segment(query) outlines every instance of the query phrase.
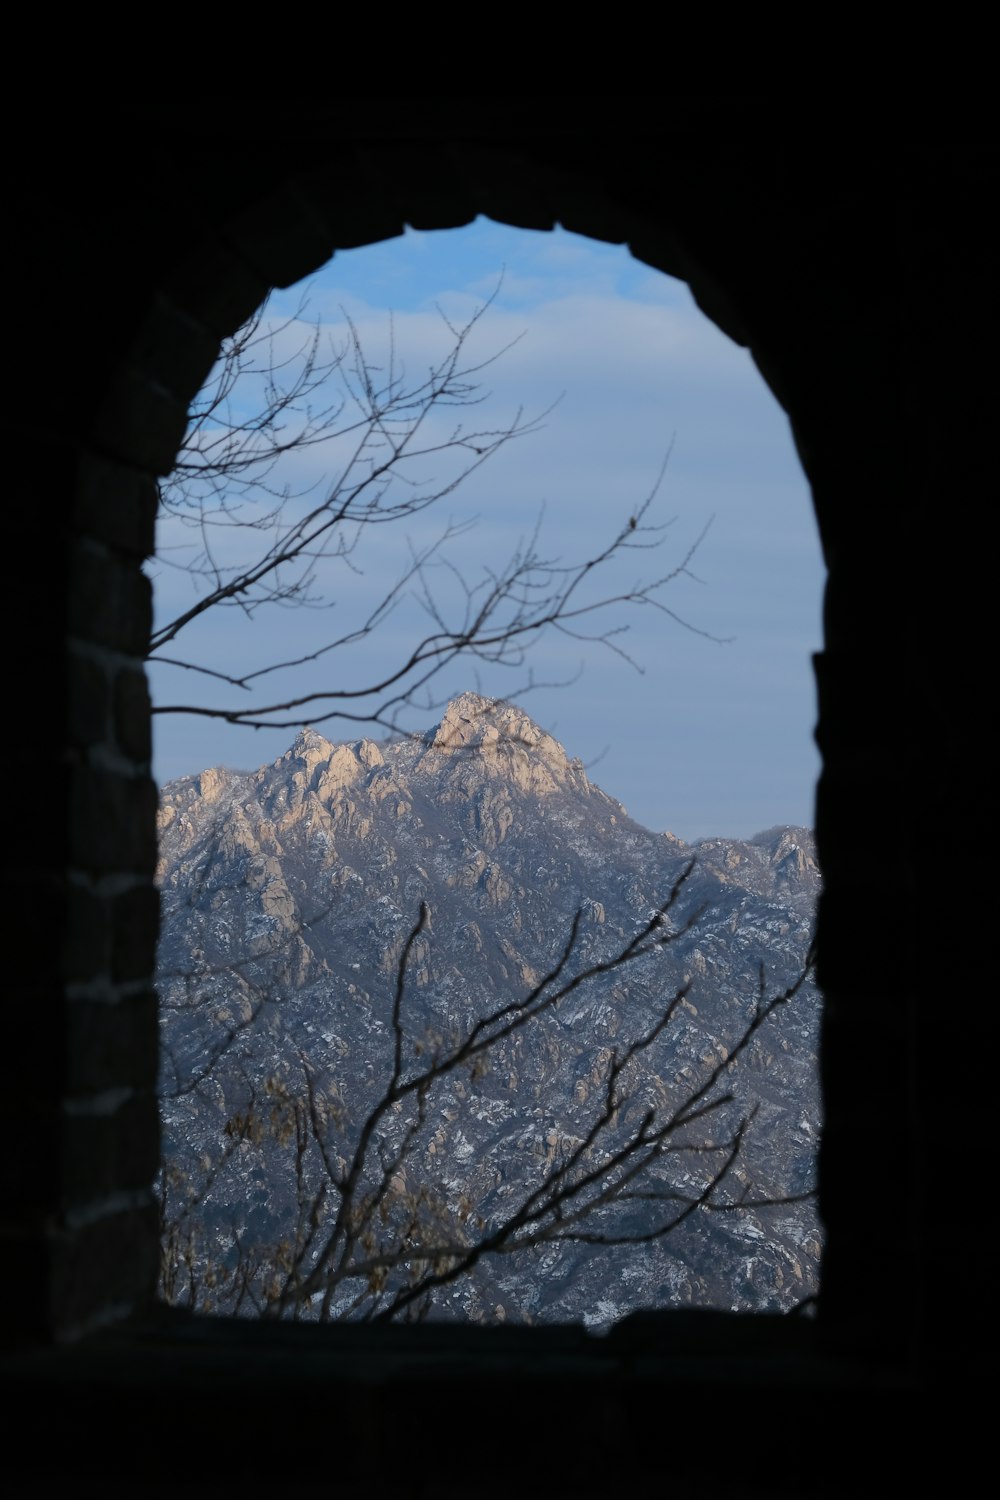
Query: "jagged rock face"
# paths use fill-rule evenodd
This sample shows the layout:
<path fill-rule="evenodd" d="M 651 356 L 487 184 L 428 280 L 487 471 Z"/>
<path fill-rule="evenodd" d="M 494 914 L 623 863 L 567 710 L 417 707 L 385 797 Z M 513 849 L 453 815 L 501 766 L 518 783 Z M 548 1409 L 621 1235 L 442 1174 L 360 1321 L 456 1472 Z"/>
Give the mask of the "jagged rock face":
<path fill-rule="evenodd" d="M 483 1077 L 458 1069 L 436 1089 L 399 1181 L 400 1192 L 426 1180 L 449 1213 L 495 1223 L 584 1136 L 603 1100 L 610 1060 L 687 985 L 667 1029 L 643 1055 L 632 1102 L 676 1106 L 725 1060 L 753 1011 L 762 971 L 769 993 L 789 983 L 804 965 L 819 884 L 812 836 L 802 828 L 775 828 L 749 841 L 716 839 L 693 846 L 636 825 L 521 709 L 465 694 L 453 701 L 435 731 L 421 739 L 335 744 L 307 729 L 277 762 L 249 774 L 216 769 L 165 786 L 161 806 L 163 1118 L 169 1168 L 196 1196 L 207 1239 L 222 1247 L 235 1225 L 245 1244 L 280 1239 L 294 1204 L 287 1149 L 232 1129 L 250 1097 L 302 1087 L 306 1069 L 336 1109 L 339 1160 L 388 1077 L 394 1049 L 392 1007 L 402 946 L 426 903 L 428 920 L 409 951 L 401 1016 L 408 1058 L 457 1044 L 482 1015 L 530 991 L 550 972 L 579 916 L 570 969 L 598 965 L 626 945 L 694 861 L 669 920 L 673 940 L 650 954 L 587 980 L 535 1024 L 498 1041 Z M 639 1306 L 677 1305 L 786 1310 L 817 1289 L 820 1236 L 813 1203 L 732 1212 L 697 1211 L 667 1237 L 632 1246 L 582 1248 L 554 1240 L 535 1252 L 496 1257 L 434 1295 L 433 1316 L 581 1319 L 599 1328 Z M 753 1200 L 799 1193 L 811 1185 L 819 1122 L 815 1059 L 819 1000 L 809 981 L 761 1029 L 720 1083 L 753 1120 L 726 1187 Z M 672 1160 L 670 1186 L 697 1184 L 698 1157 Z M 635 1235 L 650 1229 L 650 1209 L 634 1205 L 628 1225 Z"/>

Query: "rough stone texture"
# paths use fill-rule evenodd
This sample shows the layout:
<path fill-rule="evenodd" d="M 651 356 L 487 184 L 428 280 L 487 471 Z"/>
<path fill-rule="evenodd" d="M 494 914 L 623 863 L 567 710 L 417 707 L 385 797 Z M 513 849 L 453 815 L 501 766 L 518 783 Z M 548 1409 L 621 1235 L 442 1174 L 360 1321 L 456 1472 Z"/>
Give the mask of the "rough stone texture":
<path fill-rule="evenodd" d="M 105 550 L 96 544 L 80 544 L 76 553 L 73 589 L 70 601 L 70 630 L 81 639 L 131 655 L 141 655 L 147 647 L 151 625 L 151 588 L 148 580 L 130 560 Z"/>
<path fill-rule="evenodd" d="M 453 99 L 322 99 L 281 112 L 216 121 L 206 154 L 204 122 L 154 104 L 118 116 L 74 114 L 57 150 L 29 132 L 11 146 L 12 313 L 19 388 L 9 455 L 8 555 L 37 573 L 40 539 L 45 571 L 31 591 L 4 590 L 4 639 L 11 643 L 17 721 L 4 738 L 12 810 L 5 833 L 4 909 L 16 919 L 6 988 L 16 1015 L 17 1063 L 32 1059 L 34 1114 L 26 1130 L 29 1085 L 21 1079 L 4 1100 L 4 1131 L 17 1141 L 24 1195 L 4 1195 L 5 1285 L 12 1288 L 12 1319 L 38 1340 L 60 1338 L 141 1306 L 155 1279 L 155 1220 L 142 1212 L 101 1220 L 78 1232 L 61 1220 L 62 1134 L 46 1126 L 65 1044 L 66 889 L 74 880 L 109 900 L 117 873 L 152 881 L 154 796 L 141 782 L 146 768 L 134 762 L 135 794 L 111 790 L 100 767 L 108 746 L 82 743 L 79 708 L 72 727 L 69 684 L 80 656 L 66 656 L 68 601 L 119 620 L 124 639 L 105 649 L 139 654 L 137 542 L 91 491 L 78 500 L 83 472 L 95 462 L 134 466 L 147 530 L 150 485 L 183 430 L 178 360 L 171 348 L 159 354 L 164 297 L 189 323 L 221 337 L 259 304 L 267 285 L 318 261 L 312 224 L 299 247 L 267 223 L 265 207 L 301 176 L 326 220 L 330 251 L 397 233 L 406 215 L 428 227 L 470 210 L 540 227 L 556 222 L 564 204 L 596 233 L 627 229 L 636 248 L 654 266 L 685 275 L 705 312 L 746 345 L 785 406 L 812 489 L 830 571 L 820 721 L 824 774 L 817 793 L 817 841 L 827 889 L 819 927 L 827 1008 L 822 1061 L 827 1115 L 821 1181 L 827 1231 L 820 1325 L 852 1357 L 864 1349 L 932 1385 L 940 1356 L 958 1356 L 969 1332 L 964 1292 L 942 1278 L 938 1230 L 943 1215 L 972 1219 L 964 1182 L 981 1184 L 992 1139 L 987 1043 L 954 1083 L 942 1077 L 938 1025 L 944 1002 L 978 1037 L 989 1030 L 975 1011 L 993 968 L 982 932 L 962 933 L 962 900 L 990 887 L 990 840 L 978 837 L 995 804 L 992 549 L 983 543 L 995 492 L 996 152 L 990 138 L 953 147 L 905 111 L 897 129 L 851 136 L 764 109 L 757 98 L 481 98 L 466 112 Z M 885 881 L 849 857 L 854 820 L 878 810 L 899 862 Z M 122 559 L 119 602 L 108 613 L 92 589 L 93 543 Z M 892 948 L 882 950 L 881 983 L 857 985 L 874 956 L 861 915 L 876 896 Z M 897 1124 L 884 1140 L 870 1100 L 890 1083 Z M 67 343 L 65 307 L 74 307 L 73 347 L 87 355 L 67 370 L 53 355 Z M 842 1449 L 831 1426 L 817 1473 Z M 481 1412 L 483 1387 L 461 1381 L 461 1393 Z M 956 1184 L 953 1136 L 958 1128 L 966 1163 Z M 892 1265 L 891 1292 L 870 1273 Z M 936 857 L 929 889 L 925 853 L 929 837 Z M 968 1366 L 949 1366 L 949 1385 L 960 1384 Z M 891 1063 L 871 1032 L 891 1039 Z"/>
<path fill-rule="evenodd" d="M 157 490 L 152 478 L 138 471 L 89 454 L 81 463 L 74 508 L 74 523 L 80 534 L 92 538 L 128 555 L 141 559 L 149 555 L 154 548 L 154 531 L 157 503 Z"/>
<path fill-rule="evenodd" d="M 158 1051 L 157 996 L 150 987 L 112 1003 L 102 999 L 76 999 L 67 1006 L 67 1048 L 68 1056 L 66 1086 L 70 1095 L 109 1092 L 128 1084 L 148 1091 L 155 1083 Z"/>
<path fill-rule="evenodd" d="M 101 874 L 122 871 L 144 874 L 149 871 L 155 857 L 155 823 L 151 826 L 150 817 L 155 819 L 156 787 L 148 776 L 130 777 L 107 771 L 81 767 L 74 770 L 71 831 L 73 855 L 80 867 Z"/>
<path fill-rule="evenodd" d="M 809 829 L 774 827 L 749 840 L 709 839 L 692 846 L 637 825 L 521 707 L 464 692 L 423 736 L 337 744 L 306 728 L 274 763 L 243 773 L 219 767 L 166 784 L 160 810 L 162 1112 L 166 1178 L 162 1199 L 169 1240 L 165 1294 L 188 1305 L 190 1265 L 201 1283 L 193 1304 L 207 1312 L 233 1306 L 234 1235 L 273 1268 L 280 1240 L 294 1241 L 299 1201 L 323 1199 L 312 1221 L 316 1245 L 330 1235 L 339 1198 L 310 1142 L 293 1152 L 283 1129 L 271 1132 L 276 1082 L 285 1102 L 304 1099 L 308 1066 L 313 1099 L 337 1101 L 325 1139 L 332 1157 L 349 1159 L 392 1068 L 391 1014 L 400 952 L 421 911 L 425 928 L 410 949 L 400 1013 L 408 1078 L 439 1044 L 447 1051 L 489 1014 L 505 1014 L 548 974 L 580 917 L 565 978 L 619 955 L 676 888 L 665 944 L 625 965 L 598 972 L 488 1049 L 482 1074 L 462 1068 L 426 1092 L 418 1120 L 406 1101 L 379 1127 L 370 1176 L 412 1126 L 395 1186 L 432 1237 L 430 1203 L 469 1231 L 472 1204 L 487 1238 L 599 1120 L 612 1062 L 679 997 L 674 1017 L 637 1062 L 619 1124 L 634 1127 L 649 1107 L 660 1127 L 730 1056 L 752 1012 L 764 963 L 767 997 L 777 997 L 804 972 L 820 879 Z M 431 1296 L 431 1319 L 584 1323 L 605 1329 L 640 1308 L 694 1306 L 760 1311 L 788 1310 L 816 1296 L 821 1240 L 815 1203 L 807 1199 L 770 1211 L 694 1215 L 661 1238 L 614 1248 L 544 1242 L 535 1253 L 492 1256 Z M 713 1092 L 734 1097 L 701 1139 L 721 1140 L 752 1115 L 732 1178 L 748 1199 L 783 1198 L 812 1188 L 820 1118 L 816 1066 L 819 996 L 809 980 L 774 1014 Z M 717 1156 L 665 1155 L 632 1182 L 632 1191 L 690 1191 Z M 674 1215 L 648 1202 L 595 1210 L 590 1232 L 651 1232 Z M 333 1303 L 333 1317 L 364 1317 L 363 1284 L 347 1282 Z M 387 1212 L 378 1231 L 393 1243 L 396 1218 Z M 411 1285 L 408 1274 L 387 1282 L 385 1296 Z"/>
<path fill-rule="evenodd" d="M 152 753 L 150 699 L 145 674 L 138 668 L 120 670 L 115 676 L 113 690 L 114 734 L 116 743 L 130 760 L 141 765 L 149 764 Z"/>
<path fill-rule="evenodd" d="M 71 747 L 80 752 L 85 752 L 91 746 L 104 742 L 108 734 L 110 689 L 108 663 L 93 658 L 83 651 L 78 650 L 73 653 L 74 659 L 69 679 L 68 731 Z"/>
<path fill-rule="evenodd" d="M 155 1112 L 148 1107 L 152 1089 L 131 1093 L 119 1102 L 115 1087 L 104 1093 L 96 1092 L 93 1072 L 86 1080 L 88 1091 L 95 1090 L 92 1096 L 81 1101 L 82 1109 L 91 1104 L 102 1113 L 76 1114 L 74 1098 L 67 1101 L 67 1113 L 62 1127 L 63 1190 L 61 1200 L 64 1208 L 89 1216 L 95 1206 L 106 1200 L 114 1202 L 118 1195 L 147 1192 L 159 1160 L 159 1133 Z"/>
<path fill-rule="evenodd" d="M 254 313 L 267 295 L 270 283 L 260 277 L 228 246 L 207 235 L 200 238 L 167 272 L 163 283 L 169 296 L 196 327 L 200 321 L 220 341 Z M 197 380 L 190 387 L 193 395 L 199 389 Z"/>

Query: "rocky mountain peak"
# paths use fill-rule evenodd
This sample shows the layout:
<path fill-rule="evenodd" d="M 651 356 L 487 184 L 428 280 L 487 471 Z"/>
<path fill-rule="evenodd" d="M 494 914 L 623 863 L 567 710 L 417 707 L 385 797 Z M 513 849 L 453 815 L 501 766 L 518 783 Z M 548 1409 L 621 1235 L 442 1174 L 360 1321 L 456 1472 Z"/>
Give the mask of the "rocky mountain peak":
<path fill-rule="evenodd" d="M 436 763 L 444 755 L 473 764 L 489 777 L 508 780 L 521 790 L 541 795 L 570 785 L 583 792 L 590 788 L 580 761 L 570 761 L 562 745 L 537 725 L 522 708 L 500 699 L 489 699 L 468 691 L 451 700 L 441 720 L 429 738 L 428 755 Z"/>
<path fill-rule="evenodd" d="M 305 726 L 299 732 L 284 759 L 301 761 L 311 767 L 329 758 L 335 745 L 310 726 Z"/>
<path fill-rule="evenodd" d="M 223 796 L 230 779 L 229 775 L 223 767 L 214 767 L 202 771 L 196 781 L 197 794 L 208 803 L 213 803 L 217 801 Z"/>
<path fill-rule="evenodd" d="M 379 744 L 367 738 L 352 742 L 333 743 L 311 727 L 305 727 L 299 733 L 289 751 L 275 763 L 276 768 L 286 766 L 293 769 L 292 782 L 299 792 L 314 791 L 327 798 L 363 779 L 367 773 L 385 763 Z"/>
<path fill-rule="evenodd" d="M 441 720 L 431 733 L 429 740 L 432 747 L 439 750 L 460 750 L 497 740 L 501 732 L 509 729 L 511 721 L 518 713 L 502 700 L 486 698 L 472 692 L 464 692 L 450 701 Z"/>
<path fill-rule="evenodd" d="M 539 1016 L 539 1025 L 500 1038 L 481 1077 L 448 1073 L 428 1106 L 408 1162 L 411 1184 L 439 1184 L 458 1222 L 468 1201 L 487 1225 L 507 1213 L 568 1142 L 583 1141 L 605 1094 L 609 1058 L 653 1023 L 682 985 L 685 997 L 669 1026 L 647 1050 L 635 1085 L 670 1108 L 729 1055 L 758 993 L 760 966 L 777 992 L 802 970 L 819 883 L 812 835 L 785 825 L 746 840 L 712 838 L 694 845 L 641 828 L 519 706 L 466 692 L 453 699 L 430 735 L 334 743 L 309 727 L 283 756 L 251 773 L 215 768 L 162 788 L 159 874 L 163 915 L 158 982 L 162 1000 L 165 1155 L 196 1195 L 203 1242 L 222 1244 L 237 1223 L 260 1245 L 284 1242 L 297 1191 L 283 1135 L 236 1138 L 251 1102 L 279 1086 L 293 1097 L 313 1079 L 317 1097 L 337 1102 L 338 1130 L 349 1144 L 391 1070 L 399 959 L 421 913 L 431 914 L 410 951 L 405 974 L 406 1047 L 446 1045 L 539 985 L 574 932 L 571 967 L 592 977 Z M 487 1266 L 434 1305 L 433 1316 L 483 1318 L 500 1303 L 534 1320 L 583 1318 L 603 1327 L 634 1307 L 670 1304 L 786 1310 L 815 1288 L 820 1242 L 814 1209 L 804 1198 L 775 1219 L 707 1215 L 629 1261 L 626 1246 L 596 1254 L 557 1242 L 543 1275 L 530 1257 Z M 794 1005 L 783 1006 L 742 1058 L 731 1082 L 739 1107 L 758 1121 L 735 1179 L 755 1196 L 802 1192 L 810 1185 L 819 1117 L 815 1078 L 818 1000 L 809 986 Z M 694 856 L 668 939 L 621 967 L 608 964 L 649 922 Z"/>

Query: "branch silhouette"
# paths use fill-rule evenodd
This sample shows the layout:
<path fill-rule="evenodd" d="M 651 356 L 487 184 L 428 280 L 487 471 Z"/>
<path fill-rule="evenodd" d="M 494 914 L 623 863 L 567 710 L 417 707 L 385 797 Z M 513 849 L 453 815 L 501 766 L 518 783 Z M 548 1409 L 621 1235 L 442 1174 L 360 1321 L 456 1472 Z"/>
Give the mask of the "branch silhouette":
<path fill-rule="evenodd" d="M 521 1181 L 499 1213 L 427 1180 L 421 1166 L 433 1105 L 438 1119 L 442 1085 L 461 1070 L 473 1085 L 484 1076 L 503 1041 L 540 1024 L 578 990 L 675 942 L 698 922 L 701 910 L 674 921 L 677 904 L 695 866 L 685 865 L 664 902 L 629 940 L 601 959 L 582 960 L 578 912 L 549 971 L 519 997 L 495 1006 L 452 1039 L 409 1029 L 407 1008 L 413 959 L 431 924 L 426 904 L 408 931 L 397 955 L 384 1058 L 384 1081 L 361 1119 L 353 1122 L 335 1090 L 323 1084 L 317 1063 L 298 1048 L 299 1082 L 271 1076 L 261 1089 L 247 1082 L 248 1103 L 227 1118 L 217 1160 L 208 1162 L 201 1184 L 185 1183 L 176 1171 L 163 1191 L 164 1261 L 161 1289 L 166 1300 L 233 1312 L 248 1307 L 263 1317 L 358 1318 L 380 1321 L 427 1314 L 434 1292 L 472 1272 L 482 1260 L 568 1243 L 583 1246 L 638 1245 L 667 1237 L 699 1211 L 730 1213 L 803 1201 L 813 1194 L 761 1195 L 731 1184 L 754 1111 L 740 1111 L 725 1081 L 767 1021 L 798 994 L 812 970 L 813 954 L 794 981 L 769 997 L 762 969 L 749 1016 L 726 1052 L 669 1107 L 648 1098 L 641 1062 L 669 1028 L 691 987 L 685 982 L 672 993 L 652 1022 L 610 1052 L 602 1064 L 597 1100 L 579 1133 L 564 1138 L 534 1180 Z M 239 1143 L 283 1147 L 293 1212 L 282 1236 L 272 1244 L 252 1245 L 236 1231 L 226 1256 L 198 1254 L 194 1246 L 199 1209 Z M 237 1035 L 233 1028 L 198 1069 L 190 1087 L 201 1088 Z M 662 1178 L 672 1162 L 684 1167 L 679 1177 Z M 462 1089 L 469 1109 L 476 1098 Z"/>
<path fill-rule="evenodd" d="M 375 724 L 399 734 L 407 710 L 431 711 L 442 705 L 434 681 L 457 660 L 524 672 L 517 695 L 538 687 L 527 664 L 530 649 L 548 632 L 608 650 L 638 669 L 625 644 L 628 609 L 651 607 L 696 634 L 718 641 L 671 609 L 663 596 L 671 584 L 688 575 L 707 526 L 676 563 L 655 575 L 600 592 L 591 586 L 629 553 L 661 548 L 670 522 L 653 524 L 652 511 L 663 483 L 670 450 L 645 498 L 628 505 L 603 544 L 573 560 L 549 553 L 542 544 L 542 516 L 506 557 L 483 565 L 475 576 L 457 566 L 450 551 L 473 523 L 446 519 L 432 539 L 408 542 L 408 559 L 392 582 L 374 589 L 347 628 L 330 632 L 319 622 L 346 603 L 338 581 L 360 571 L 361 549 L 372 528 L 404 523 L 443 503 L 505 446 L 540 431 L 553 406 L 530 416 L 520 407 L 504 422 L 479 420 L 489 395 L 482 380 L 512 343 L 479 358 L 471 348 L 501 286 L 460 323 L 441 315 L 449 346 L 425 371 L 411 375 L 397 350 L 392 320 L 384 362 L 365 351 L 357 324 L 344 311 L 341 341 L 303 323 L 308 299 L 291 318 L 275 322 L 265 306 L 223 346 L 217 368 L 195 403 L 176 469 L 160 484 L 160 564 L 188 581 L 197 597 L 154 628 L 148 660 L 163 668 L 203 677 L 234 692 L 230 702 L 157 701 L 155 715 L 187 714 L 260 729 L 343 722 Z M 237 653 L 207 647 L 192 628 L 212 613 L 235 609 L 245 623 L 274 608 L 318 610 L 302 648 L 240 670 L 233 663 Z M 409 644 L 395 664 L 360 682 L 348 680 L 345 663 L 402 607 L 427 626 L 406 625 Z"/>

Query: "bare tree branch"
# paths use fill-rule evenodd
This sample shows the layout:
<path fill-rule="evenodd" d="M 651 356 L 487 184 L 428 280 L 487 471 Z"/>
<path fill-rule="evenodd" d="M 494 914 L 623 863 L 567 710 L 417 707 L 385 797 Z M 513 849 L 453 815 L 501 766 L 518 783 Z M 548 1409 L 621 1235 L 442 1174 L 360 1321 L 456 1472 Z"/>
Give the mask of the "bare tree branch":
<path fill-rule="evenodd" d="M 574 562 L 542 551 L 540 520 L 505 561 L 486 566 L 472 579 L 447 554 L 469 525 L 447 520 L 434 540 L 411 545 L 409 562 L 350 626 L 247 670 L 172 649 L 180 636 L 209 612 L 234 607 L 249 619 L 271 606 L 330 610 L 338 605 L 337 568 L 357 569 L 358 549 L 370 528 L 411 519 L 446 500 L 505 445 L 539 431 L 552 408 L 529 417 L 522 410 L 494 425 L 467 420 L 489 398 L 481 379 L 512 344 L 479 358 L 470 346 L 498 293 L 499 288 L 462 323 L 442 317 L 451 345 L 425 372 L 411 377 L 397 356 L 391 322 L 388 361 L 381 367 L 365 352 L 356 323 L 344 312 L 345 334 L 339 345 L 324 339 L 320 324 L 303 334 L 304 301 L 295 317 L 275 325 L 264 308 L 224 346 L 217 369 L 192 410 L 190 425 L 176 468 L 161 487 L 162 564 L 187 575 L 198 597 L 153 630 L 150 661 L 233 687 L 240 698 L 228 703 L 158 702 L 154 714 L 189 714 L 257 728 L 343 722 L 374 724 L 401 733 L 404 710 L 436 708 L 433 680 L 458 659 L 521 671 L 532 646 L 551 630 L 588 647 L 601 646 L 637 667 L 624 647 L 622 611 L 651 605 L 685 628 L 715 640 L 665 604 L 663 591 L 690 571 L 705 528 L 679 562 L 658 576 L 596 594 L 590 582 L 628 553 L 662 547 L 667 527 L 649 519 L 665 475 L 669 452 L 647 496 L 629 509 L 603 545 Z M 336 680 L 259 699 L 265 680 L 329 662 L 365 642 L 403 604 L 417 607 L 430 622 L 397 663 L 361 685 L 348 683 L 341 666 Z M 293 483 L 287 461 L 312 451 L 330 465 L 321 478 Z"/>
<path fill-rule="evenodd" d="M 431 926 L 426 904 L 406 934 L 396 960 L 389 1028 L 388 1072 L 376 1099 L 357 1126 L 345 1161 L 344 1118 L 320 1097 L 314 1065 L 299 1051 L 303 1092 L 275 1082 L 269 1122 L 254 1098 L 226 1124 L 228 1155 L 243 1141 L 281 1136 L 292 1147 L 294 1222 L 282 1244 L 252 1254 L 240 1243 L 224 1294 L 225 1273 L 214 1265 L 210 1290 L 183 1279 L 184 1225 L 208 1193 L 227 1155 L 165 1228 L 165 1255 L 175 1259 L 161 1280 L 165 1296 L 194 1303 L 210 1294 L 232 1308 L 249 1302 L 263 1317 L 363 1317 L 379 1321 L 419 1313 L 433 1293 L 471 1271 L 486 1257 L 508 1256 L 554 1243 L 610 1247 L 651 1243 L 672 1233 L 699 1211 L 730 1213 L 805 1201 L 812 1194 L 721 1194 L 739 1158 L 754 1111 L 743 1114 L 716 1139 L 701 1130 L 710 1119 L 724 1121 L 735 1100 L 723 1083 L 769 1018 L 799 992 L 811 969 L 813 957 L 794 982 L 769 998 L 762 970 L 748 1018 L 720 1061 L 687 1087 L 683 1098 L 667 1111 L 655 1102 L 642 1104 L 642 1061 L 670 1026 L 689 991 L 686 983 L 674 992 L 651 1023 L 610 1054 L 604 1065 L 602 1095 L 586 1129 L 489 1225 L 472 1202 L 462 1211 L 423 1184 L 409 1185 L 434 1091 L 459 1068 L 480 1069 L 499 1045 L 524 1028 L 536 1026 L 581 986 L 633 963 L 691 930 L 701 911 L 675 924 L 670 918 L 693 871 L 693 861 L 680 872 L 668 896 L 632 938 L 607 957 L 580 965 L 579 911 L 551 969 L 523 995 L 491 1009 L 446 1046 L 437 1042 L 428 1056 L 422 1042 L 410 1039 L 406 1023 L 408 976 L 416 945 Z M 714 1160 L 696 1190 L 655 1176 L 671 1160 Z M 620 1220 L 639 1205 L 665 1210 L 639 1226 Z M 222 1057 L 231 1040 L 228 1033 L 191 1085 L 200 1085 Z M 626 1112 L 638 1106 L 638 1114 L 622 1129 Z M 340 1138 L 333 1150 L 331 1126 Z"/>
<path fill-rule="evenodd" d="M 474 1085 L 512 1039 L 540 1034 L 576 992 L 655 954 L 691 930 L 702 911 L 676 917 L 694 862 L 682 869 L 666 899 L 612 953 L 590 958 L 578 910 L 544 976 L 449 1036 L 411 1034 L 412 964 L 432 935 L 425 903 L 399 946 L 377 1079 L 352 1116 L 307 1053 L 262 1084 L 236 1069 L 219 1082 L 239 1043 L 257 1035 L 283 995 L 267 965 L 279 963 L 311 922 L 299 911 L 278 937 L 237 958 L 222 950 L 162 979 L 182 991 L 167 1013 L 216 1028 L 189 1066 L 166 1044 L 162 1096 L 169 1104 L 211 1098 L 224 1121 L 218 1150 L 184 1172 L 176 1162 L 161 1172 L 162 1290 L 167 1300 L 264 1316 L 387 1319 L 422 1315 L 432 1295 L 485 1261 L 554 1245 L 623 1246 L 662 1240 L 697 1213 L 793 1203 L 808 1195 L 768 1196 L 731 1186 L 753 1115 L 739 1112 L 726 1080 L 770 1017 L 797 994 L 812 966 L 777 996 L 766 995 L 763 972 L 749 1015 L 726 1055 L 668 1101 L 651 1086 L 651 1060 L 689 994 L 682 983 L 602 1061 L 595 1079 L 596 1102 L 530 1180 L 515 1183 L 495 1213 L 421 1177 L 418 1166 L 435 1102 L 467 1070 Z M 608 650 L 631 666 L 624 612 L 649 606 L 709 639 L 664 602 L 667 589 L 691 571 L 705 528 L 676 563 L 653 577 L 597 588 L 631 552 L 661 548 L 668 527 L 652 520 L 670 453 L 646 496 L 610 528 L 606 542 L 572 559 L 546 553 L 540 520 L 511 552 L 468 577 L 450 553 L 467 526 L 448 519 L 433 540 L 414 542 L 394 580 L 366 599 L 359 615 L 248 668 L 184 649 L 210 611 L 237 610 L 240 624 L 274 608 L 309 609 L 323 622 L 340 603 L 336 582 L 357 571 L 370 528 L 413 519 L 443 502 L 507 444 L 537 432 L 551 410 L 490 422 L 482 378 L 506 349 L 479 357 L 472 347 L 496 293 L 462 322 L 442 317 L 449 347 L 423 371 L 410 376 L 398 354 L 392 324 L 385 363 L 377 365 L 347 314 L 340 343 L 327 342 L 319 325 L 303 334 L 300 315 L 276 325 L 263 307 L 224 347 L 216 371 L 194 407 L 182 454 L 160 493 L 164 566 L 187 576 L 195 597 L 155 629 L 149 660 L 232 689 L 233 702 L 156 704 L 155 714 L 184 713 L 259 728 L 346 721 L 406 734 L 405 711 L 434 709 L 440 675 L 458 660 L 528 673 L 519 691 L 534 686 L 528 653 L 548 633 Z M 238 1226 L 225 1253 L 200 1241 L 202 1216 L 222 1173 L 237 1156 L 267 1144 L 284 1152 L 291 1211 L 276 1242 L 256 1246 Z M 399 611 L 415 607 L 419 620 L 398 660 L 359 684 L 344 676 L 343 661 Z M 321 479 L 287 466 L 306 453 L 325 460 Z M 309 668 L 333 676 L 286 679 Z M 210 848 L 201 871 L 207 881 L 214 855 Z"/>

